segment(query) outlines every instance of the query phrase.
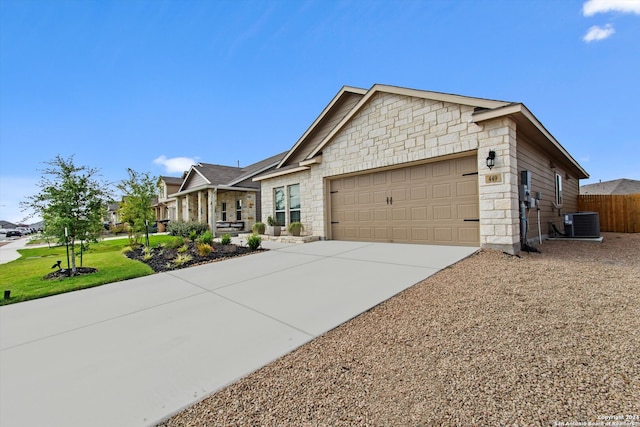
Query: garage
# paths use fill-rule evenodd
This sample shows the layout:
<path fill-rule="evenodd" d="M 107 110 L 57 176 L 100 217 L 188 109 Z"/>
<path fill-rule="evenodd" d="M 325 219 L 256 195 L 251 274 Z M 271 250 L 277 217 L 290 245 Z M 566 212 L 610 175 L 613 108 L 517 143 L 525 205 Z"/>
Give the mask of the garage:
<path fill-rule="evenodd" d="M 330 227 L 332 239 L 341 240 L 479 246 L 479 207 L 477 161 L 475 154 L 471 156 L 378 171 L 329 180 L 330 198 Z"/>

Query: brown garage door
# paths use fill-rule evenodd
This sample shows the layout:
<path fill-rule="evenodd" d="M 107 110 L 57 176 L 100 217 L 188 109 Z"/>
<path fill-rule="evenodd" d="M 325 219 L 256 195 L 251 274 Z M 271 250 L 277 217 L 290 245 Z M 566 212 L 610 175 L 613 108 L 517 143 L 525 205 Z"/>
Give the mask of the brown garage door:
<path fill-rule="evenodd" d="M 330 203 L 331 238 L 340 240 L 421 243 L 455 245 L 479 245 L 479 206 L 476 157 L 473 156 L 336 179 L 330 181 Z"/>

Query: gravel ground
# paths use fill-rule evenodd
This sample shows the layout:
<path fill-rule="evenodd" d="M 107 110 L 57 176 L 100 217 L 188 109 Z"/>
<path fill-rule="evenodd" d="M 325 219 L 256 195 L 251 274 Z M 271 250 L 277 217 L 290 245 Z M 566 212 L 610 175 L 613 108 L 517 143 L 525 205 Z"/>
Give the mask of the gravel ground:
<path fill-rule="evenodd" d="M 207 398 L 166 421 L 163 426 L 468 426 L 473 425 L 546 426 L 617 421 L 631 426 L 629 415 L 640 425 L 640 234 L 603 233 L 605 240 L 602 244 L 586 242 L 548 241 L 539 246 L 541 253 L 524 253 L 518 258 L 495 251 L 485 250 L 437 274 Z"/>

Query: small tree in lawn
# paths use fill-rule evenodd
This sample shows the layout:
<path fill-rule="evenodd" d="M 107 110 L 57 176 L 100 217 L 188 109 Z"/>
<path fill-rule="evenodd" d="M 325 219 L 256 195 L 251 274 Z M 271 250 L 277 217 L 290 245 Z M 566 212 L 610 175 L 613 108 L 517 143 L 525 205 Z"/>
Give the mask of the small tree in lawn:
<path fill-rule="evenodd" d="M 139 244 L 141 234 L 145 232 L 147 221 L 151 221 L 155 220 L 155 214 L 153 200 L 157 193 L 157 179 L 150 177 L 148 173 L 141 174 L 129 168 L 128 171 L 129 178 L 120 182 L 116 187 L 123 193 L 123 200 L 119 209 L 119 214 L 123 221 L 129 223 L 129 237 L 131 244 Z"/>
<path fill-rule="evenodd" d="M 106 211 L 106 206 L 111 194 L 107 183 L 97 179 L 98 170 L 84 166 L 75 166 L 72 156 L 66 160 L 58 154 L 55 159 L 44 163 L 50 166 L 42 171 L 42 176 L 39 184 L 40 192 L 27 198 L 27 201 L 21 203 L 24 209 L 32 209 L 35 213 L 39 213 L 44 221 L 46 233 L 57 238 L 60 243 L 66 243 L 70 245 L 71 267 L 71 275 L 76 275 L 76 243 L 86 241 L 96 241 L 102 230 L 103 218 Z"/>

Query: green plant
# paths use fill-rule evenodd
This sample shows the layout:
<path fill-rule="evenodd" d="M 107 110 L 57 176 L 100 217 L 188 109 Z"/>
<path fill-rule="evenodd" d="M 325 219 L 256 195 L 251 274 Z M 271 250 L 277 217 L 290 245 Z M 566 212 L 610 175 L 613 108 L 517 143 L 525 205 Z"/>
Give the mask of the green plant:
<path fill-rule="evenodd" d="M 196 236 L 202 234 L 208 230 L 208 224 L 194 221 L 184 222 L 186 221 L 171 221 L 167 226 L 167 232 L 171 235 L 175 236 L 190 237 L 191 232 L 194 231 L 196 232 Z"/>
<path fill-rule="evenodd" d="M 221 243 L 224 245 L 229 245 L 231 242 L 231 236 L 228 234 L 224 234 L 221 239 Z"/>
<path fill-rule="evenodd" d="M 198 235 L 197 231 L 195 230 L 191 230 L 189 233 L 189 238 L 191 241 L 195 241 L 197 239 Z"/>
<path fill-rule="evenodd" d="M 260 222 L 256 222 L 252 227 L 252 230 L 253 234 L 265 234 L 265 231 L 266 227 L 264 223 Z"/>
<path fill-rule="evenodd" d="M 130 246 L 126 246 L 121 249 L 121 253 L 125 254 L 126 253 L 130 252 L 134 249 Z"/>
<path fill-rule="evenodd" d="M 247 245 L 250 249 L 255 250 L 256 250 L 260 247 L 261 243 L 261 237 L 258 235 L 252 234 L 254 235 L 249 236 L 247 240 Z"/>
<path fill-rule="evenodd" d="M 184 244 L 184 245 L 178 248 L 177 251 L 179 253 L 183 253 L 187 252 L 188 248 L 188 245 Z"/>
<path fill-rule="evenodd" d="M 191 261 L 192 259 L 191 255 L 185 254 L 181 254 L 177 255 L 173 262 L 173 264 L 177 266 L 181 266 Z"/>
<path fill-rule="evenodd" d="M 201 234 L 199 238 L 199 242 L 203 244 L 210 245 L 213 243 L 213 234 L 211 233 L 212 232 L 208 230 Z"/>
<path fill-rule="evenodd" d="M 151 249 L 147 247 L 145 247 L 143 253 L 144 251 L 143 259 L 144 261 L 148 261 L 152 259 L 153 258 L 153 254 Z"/>
<path fill-rule="evenodd" d="M 296 236 L 299 236 L 301 231 L 304 231 L 304 227 L 302 223 L 295 221 L 297 222 L 293 222 L 288 226 L 288 230 L 292 235 Z"/>
<path fill-rule="evenodd" d="M 196 247 L 199 255 L 202 256 L 207 256 L 213 251 L 213 247 L 211 245 L 204 243 L 198 243 Z"/>
<path fill-rule="evenodd" d="M 185 241 L 184 237 L 180 236 L 176 236 L 171 238 L 172 239 L 166 242 L 166 247 L 170 249 L 176 249 L 181 247 L 185 245 Z"/>
<path fill-rule="evenodd" d="M 267 224 L 270 226 L 279 226 L 279 224 L 272 216 L 268 216 L 267 220 Z"/>

